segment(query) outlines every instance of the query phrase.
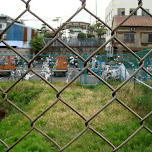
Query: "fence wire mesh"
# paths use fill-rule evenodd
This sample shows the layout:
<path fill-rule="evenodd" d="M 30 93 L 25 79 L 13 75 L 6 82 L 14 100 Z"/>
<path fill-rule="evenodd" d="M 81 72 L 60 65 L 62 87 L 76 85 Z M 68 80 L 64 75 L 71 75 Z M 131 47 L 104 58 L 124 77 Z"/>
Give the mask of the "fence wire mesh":
<path fill-rule="evenodd" d="M 118 91 L 137 74 L 142 70 L 149 76 L 152 77 L 152 73 L 147 70 L 144 66 L 145 59 L 152 53 L 151 49 L 146 55 L 141 57 L 138 55 L 125 44 L 116 37 L 116 30 L 126 21 L 138 10 L 141 9 L 145 12 L 152 18 L 152 15 L 143 8 L 143 4 L 142 0 L 139 0 L 137 8 L 128 16 L 116 27 L 113 29 L 107 25 L 107 24 L 86 8 L 87 0 L 81 0 L 82 3 L 79 9 L 65 22 L 56 30 L 50 25 L 41 18 L 30 9 L 30 4 L 31 0 L 25 1 L 26 0 L 21 0 L 25 5 L 25 10 L 14 19 L 11 24 L 6 27 L 0 35 L 0 43 L 3 43 L 14 52 L 19 56 L 27 63 L 28 67 L 27 71 L 21 76 L 6 90 L 0 87 L 0 90 L 2 93 L 3 100 L 0 103 L 1 106 L 5 102 L 11 105 L 29 120 L 31 124 L 31 128 L 19 139 L 12 145 L 10 147 L 7 143 L 0 139 L 0 143 L 5 147 L 7 152 L 14 148 L 18 144 L 29 134 L 34 130 L 38 132 L 46 138 L 56 146 L 60 152 L 64 150 L 68 147 L 80 137 L 88 130 L 92 131 L 93 133 L 97 135 L 113 148 L 113 152 L 118 150 L 128 142 L 139 132 L 144 129 L 148 131 L 152 135 L 152 130 L 143 123 L 152 115 L 152 112 L 148 113 L 145 117 L 141 117 L 134 111 L 123 102 L 117 96 Z M 88 13 L 96 19 L 107 27 L 112 33 L 111 38 L 102 45 L 95 51 L 86 59 L 80 55 L 73 49 L 62 41 L 59 37 L 59 33 L 65 25 L 69 22 L 78 14 L 83 10 Z M 80 59 L 84 64 L 84 69 L 80 72 L 69 82 L 60 90 L 59 90 L 51 83 L 35 71 L 33 69 L 32 63 L 51 45 L 56 41 L 56 40 Z M 121 45 L 139 61 L 138 67 L 133 74 L 115 89 L 111 85 L 89 68 L 88 63 L 92 58 L 97 53 L 104 47 L 113 40 L 117 41 Z M 87 70 L 98 79 L 108 87 L 112 92 L 112 97 L 110 101 L 102 107 L 93 115 L 88 119 L 87 119 L 81 114 L 62 99 L 61 93 L 65 91 L 75 80 L 83 74 L 85 70 Z M 3 34 L 19 19 L 23 16 L 27 11 L 31 14 L 53 31 L 55 32 L 55 36 L 51 41 L 47 43 L 45 47 L 41 50 L 30 60 L 21 55 L 16 49 L 11 46 L 7 44 L 3 38 Z M 8 99 L 7 95 L 12 89 L 14 87 L 19 83 L 19 81 L 23 79 L 29 72 L 32 72 L 45 82 L 48 86 L 52 88 L 56 93 L 56 100 L 34 119 L 33 119 L 21 109 Z M 85 121 L 85 128 L 79 134 L 63 147 L 62 147 L 55 141 L 38 128 L 35 126 L 35 122 L 39 119 L 48 111 L 55 105 L 60 101 L 63 103 L 79 116 L 81 118 Z M 140 120 L 140 127 L 129 137 L 117 147 L 101 134 L 97 131 L 91 127 L 90 122 L 100 113 L 115 101 L 116 101 L 125 108 L 131 113 L 138 119 Z"/>

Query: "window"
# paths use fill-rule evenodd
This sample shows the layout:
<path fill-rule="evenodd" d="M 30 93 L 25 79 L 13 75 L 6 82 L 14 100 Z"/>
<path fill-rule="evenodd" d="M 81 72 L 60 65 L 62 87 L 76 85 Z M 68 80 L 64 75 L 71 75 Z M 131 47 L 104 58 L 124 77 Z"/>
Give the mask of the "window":
<path fill-rule="evenodd" d="M 148 42 L 152 42 L 152 33 L 150 33 L 148 38 Z"/>
<path fill-rule="evenodd" d="M 108 15 L 109 20 L 110 22 L 110 12 Z"/>
<path fill-rule="evenodd" d="M 134 41 L 134 33 L 124 33 L 124 42 L 131 43 L 135 42 Z"/>
<path fill-rule="evenodd" d="M 130 9 L 130 15 L 134 10 L 136 9 Z M 137 11 L 133 14 L 136 15 L 137 15 Z"/>
<path fill-rule="evenodd" d="M 125 8 L 118 8 L 118 16 L 122 16 L 125 15 Z"/>
<path fill-rule="evenodd" d="M 106 16 L 105 21 L 107 24 L 107 18 Z"/>
<path fill-rule="evenodd" d="M 109 21 L 111 18 L 111 13 L 109 13 Z"/>
<path fill-rule="evenodd" d="M 144 11 L 142 9 L 142 16 L 148 16 L 148 14 Z M 146 9 L 147 12 L 149 12 L 149 9 Z"/>
<path fill-rule="evenodd" d="M 2 28 L 2 24 L 0 24 L 0 28 Z"/>

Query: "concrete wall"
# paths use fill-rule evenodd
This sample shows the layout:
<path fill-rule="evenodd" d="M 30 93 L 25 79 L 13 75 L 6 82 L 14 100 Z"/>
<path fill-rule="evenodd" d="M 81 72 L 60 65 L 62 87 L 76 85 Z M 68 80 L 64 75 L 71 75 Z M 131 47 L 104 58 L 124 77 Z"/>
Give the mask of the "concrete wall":
<path fill-rule="evenodd" d="M 51 47 L 50 46 L 46 52 L 46 54 L 59 55 L 74 55 L 72 52 L 65 48 Z M 89 55 L 93 53 L 97 48 L 98 47 L 87 47 L 89 48 L 85 47 L 79 47 L 81 48 L 76 47 L 78 48 L 72 48 L 80 55 Z"/>
<path fill-rule="evenodd" d="M 16 55 L 11 49 L 7 48 L 0 48 L 0 55 Z M 17 50 L 20 54 L 25 55 L 27 55 L 32 54 L 32 53 L 31 49 L 25 48 L 15 48 L 15 50 Z"/>
<path fill-rule="evenodd" d="M 75 55 L 72 52 L 65 48 L 61 47 L 49 47 L 44 53 L 49 55 L 53 54 L 51 55 Z M 98 49 L 98 47 L 82 47 L 78 48 L 79 47 L 75 48 L 72 48 L 80 55 L 89 55 L 93 53 L 94 51 Z M 15 50 L 16 50 L 23 55 L 31 55 L 33 54 L 31 49 L 29 48 L 15 48 Z M 11 49 L 7 48 L 0 48 L 0 55 L 16 55 Z"/>

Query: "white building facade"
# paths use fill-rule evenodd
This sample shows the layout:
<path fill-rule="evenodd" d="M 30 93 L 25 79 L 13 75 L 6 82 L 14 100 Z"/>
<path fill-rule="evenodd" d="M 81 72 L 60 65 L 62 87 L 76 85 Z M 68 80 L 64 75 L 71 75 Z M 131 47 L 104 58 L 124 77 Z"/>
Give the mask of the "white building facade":
<path fill-rule="evenodd" d="M 90 24 L 85 22 L 68 22 L 70 23 L 66 24 L 66 29 L 70 30 L 68 32 L 67 38 L 68 37 L 73 38 L 77 38 L 77 37 L 79 33 L 83 33 L 88 34 L 88 29 L 90 26 Z"/>
<path fill-rule="evenodd" d="M 138 7 L 138 0 L 111 0 L 105 11 L 105 23 L 111 27 L 112 29 L 113 24 L 113 20 L 114 16 L 127 16 L 134 10 Z M 152 9 L 151 4 L 152 6 L 152 0 L 143 0 L 143 5 L 142 7 L 148 11 L 150 13 L 152 13 Z M 113 53 L 112 42 L 111 42 L 106 46 L 107 54 L 108 55 L 113 55 Z M 141 9 L 140 9 L 133 15 L 142 16 L 146 16 L 147 14 Z M 111 35 L 110 29 L 109 31 L 108 29 L 106 36 L 106 41 L 110 39 Z"/>

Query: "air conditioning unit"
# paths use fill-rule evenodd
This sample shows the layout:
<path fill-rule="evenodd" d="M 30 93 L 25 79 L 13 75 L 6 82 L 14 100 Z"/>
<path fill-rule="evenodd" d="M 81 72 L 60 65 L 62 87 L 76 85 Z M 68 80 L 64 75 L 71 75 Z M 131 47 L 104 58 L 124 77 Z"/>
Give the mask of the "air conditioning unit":
<path fill-rule="evenodd" d="M 6 23 L 0 23 L 0 30 L 4 30 L 6 27 Z"/>
<path fill-rule="evenodd" d="M 7 35 L 5 34 L 3 34 L 2 37 L 5 41 L 7 39 Z"/>
<path fill-rule="evenodd" d="M 130 30 L 131 31 L 133 32 L 137 30 L 136 29 L 135 27 L 131 27 Z"/>

